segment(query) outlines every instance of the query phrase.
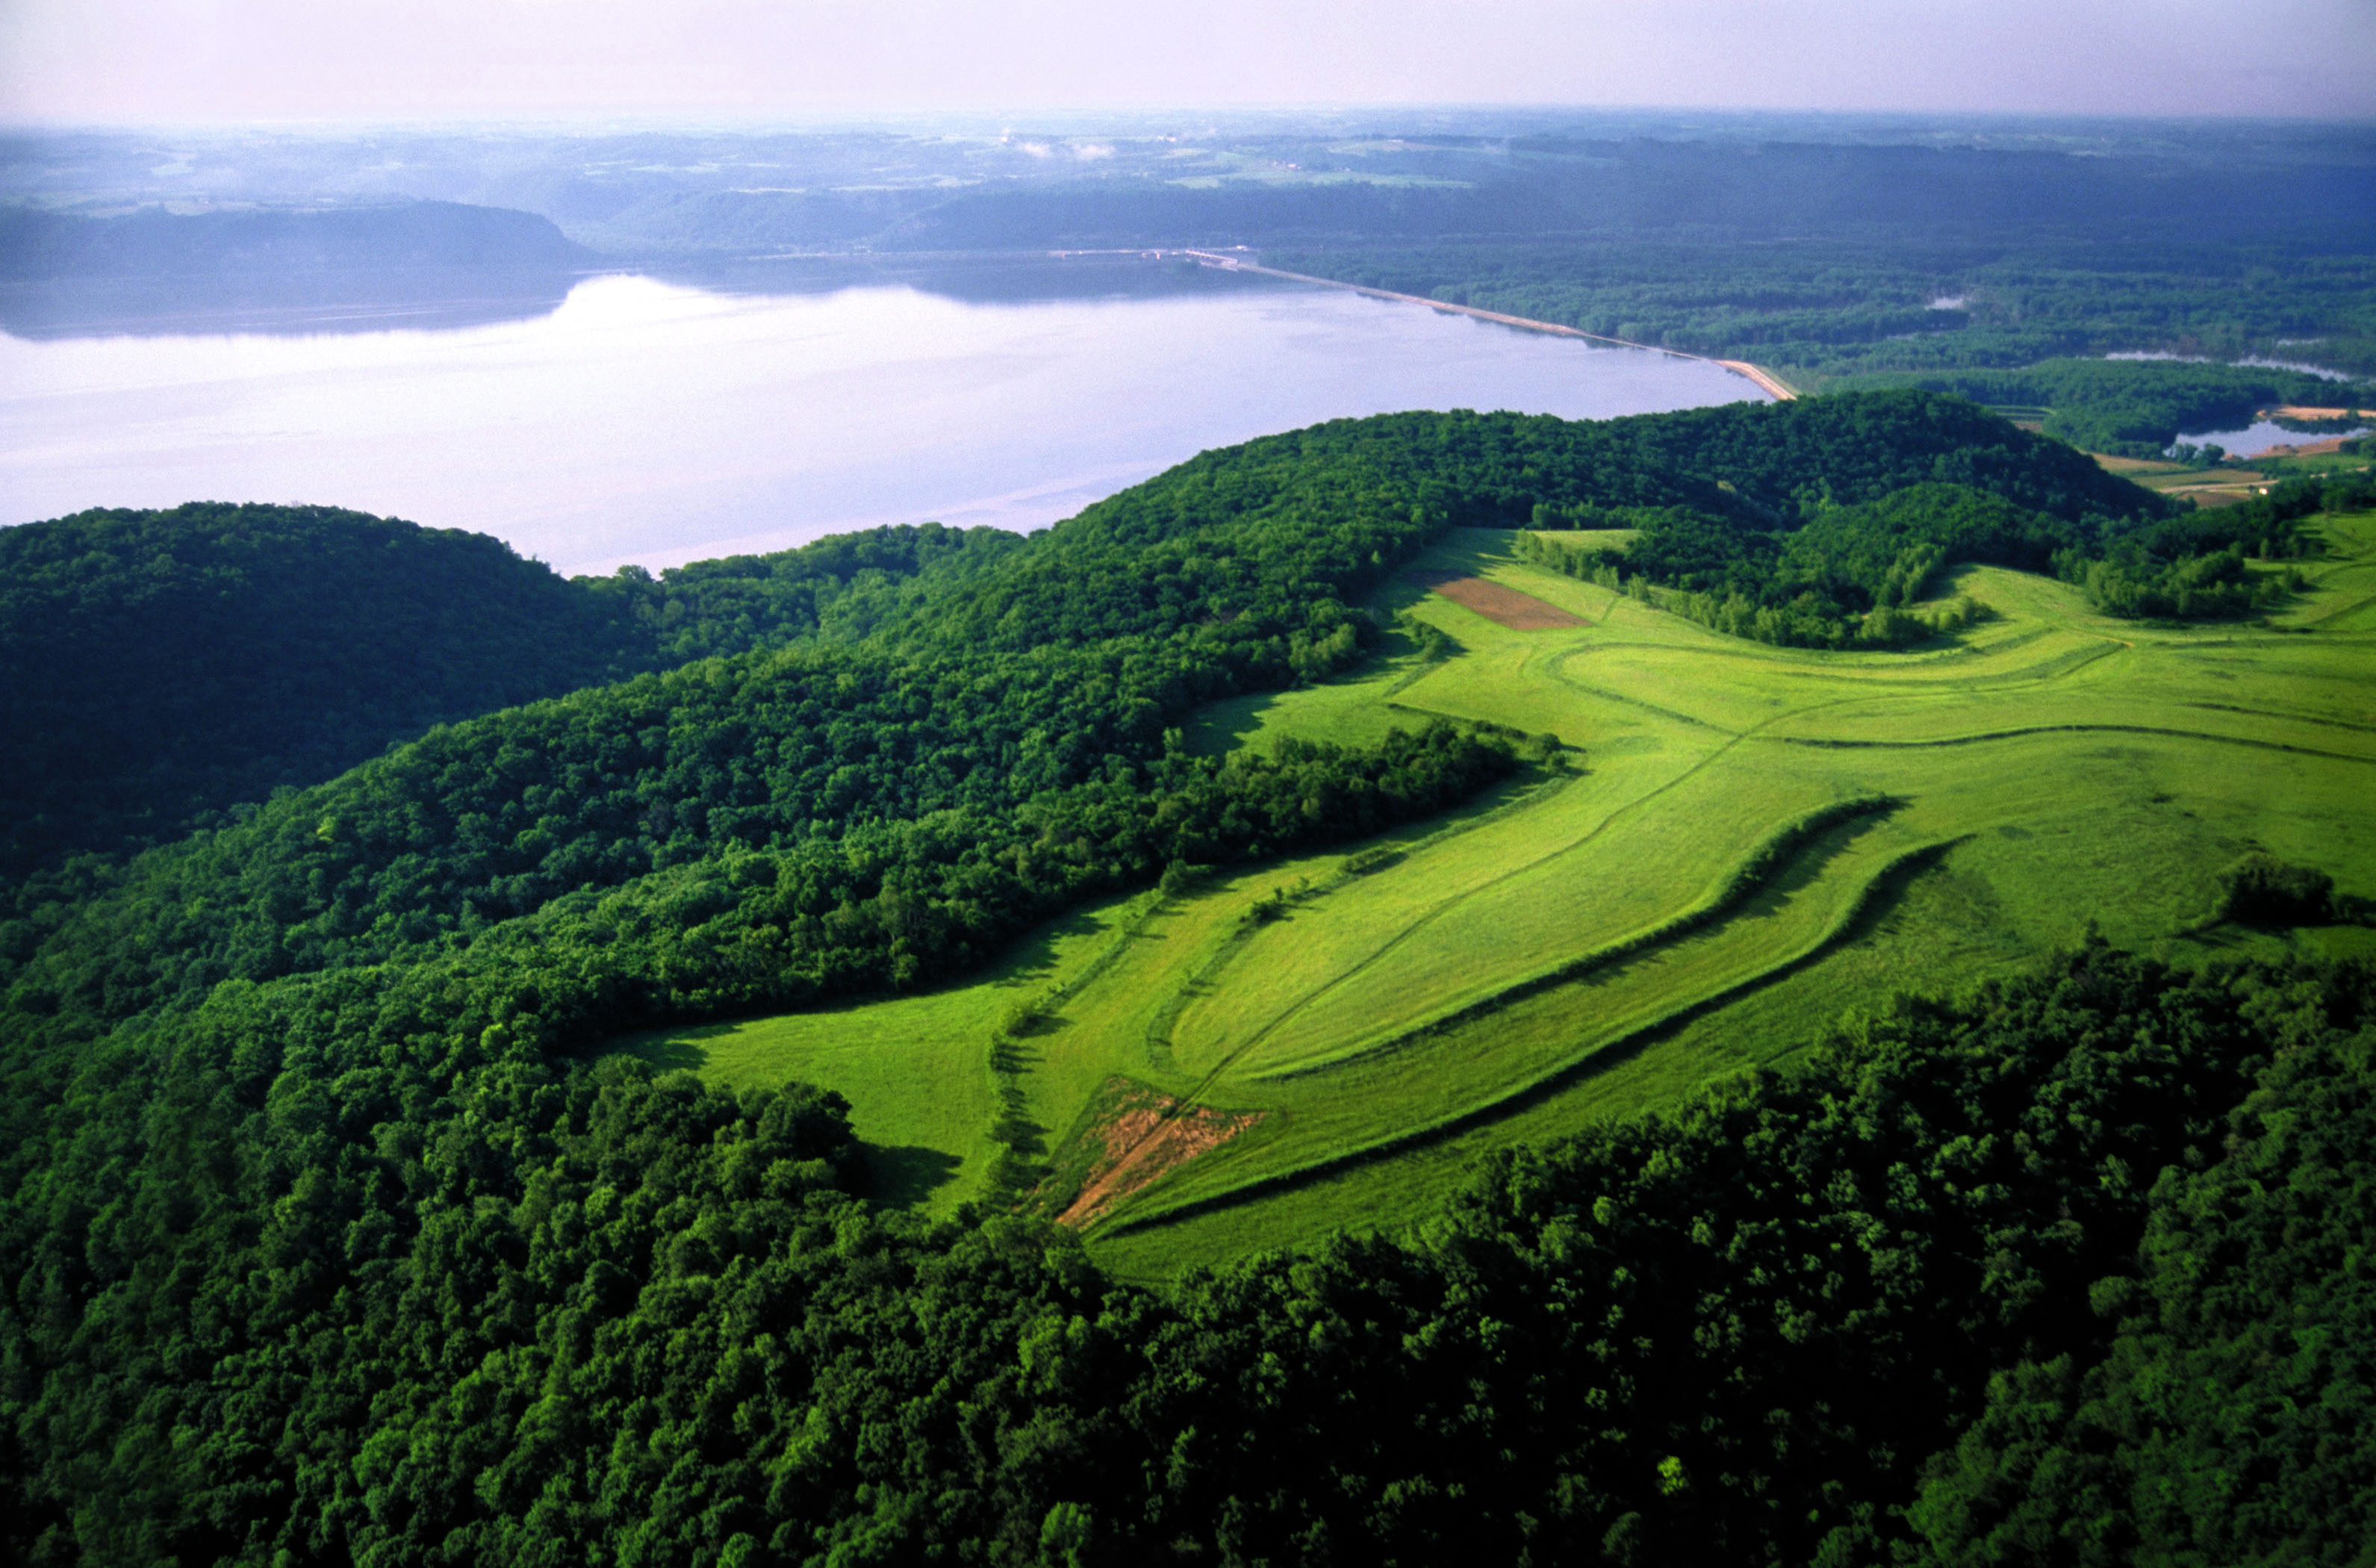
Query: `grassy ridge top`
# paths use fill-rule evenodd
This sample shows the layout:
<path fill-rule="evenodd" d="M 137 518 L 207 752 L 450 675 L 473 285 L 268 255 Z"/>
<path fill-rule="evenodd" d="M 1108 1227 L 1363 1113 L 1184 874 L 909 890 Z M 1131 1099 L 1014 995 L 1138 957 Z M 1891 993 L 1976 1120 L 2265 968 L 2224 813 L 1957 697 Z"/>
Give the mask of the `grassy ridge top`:
<path fill-rule="evenodd" d="M 1813 653 L 1727 637 L 1646 600 L 1529 565 L 1506 530 L 1458 530 L 1420 557 L 1415 577 L 1477 574 L 1573 612 L 1577 628 L 1517 632 L 1401 579 L 1374 606 L 1413 630 L 1360 674 L 1208 708 L 1188 742 L 1221 754 L 1289 754 L 1302 742 L 1356 743 L 1439 716 L 1555 736 L 1572 768 L 1533 774 L 1447 821 L 1406 827 L 1349 860 L 1331 853 L 1242 871 L 1156 902 L 1123 901 L 1047 929 L 973 986 L 826 1013 L 658 1034 L 631 1049 L 741 1085 L 811 1076 L 850 1096 L 863 1135 L 908 1149 L 900 1190 L 944 1206 L 983 1193 L 999 1151 L 990 1104 L 985 1053 L 1019 1002 L 1061 993 L 1019 1040 L 1023 1114 L 1060 1170 L 1104 1134 L 1080 1119 L 1117 1077 L 1252 1123 L 1248 1131 L 1107 1209 L 1095 1244 L 1111 1267 L 1155 1276 L 1355 1225 L 1420 1220 L 1469 1158 L 1672 1102 L 1701 1082 L 1789 1053 L 1845 1007 L 2019 967 L 2097 923 L 2118 940 L 2192 960 L 2237 950 L 2339 955 L 2370 950 L 2350 920 L 2285 934 L 2216 921 L 2221 870 L 2257 851 L 2326 868 L 2355 896 L 2376 890 L 2376 844 L 2358 806 L 2376 766 L 2376 734 L 2354 683 L 2376 534 L 2367 516 L 2320 518 L 2311 588 L 2266 627 L 2189 628 L 2112 619 L 2069 585 L 1995 566 L 1959 568 L 1937 590 L 1986 608 L 1978 624 L 1909 652 Z"/>

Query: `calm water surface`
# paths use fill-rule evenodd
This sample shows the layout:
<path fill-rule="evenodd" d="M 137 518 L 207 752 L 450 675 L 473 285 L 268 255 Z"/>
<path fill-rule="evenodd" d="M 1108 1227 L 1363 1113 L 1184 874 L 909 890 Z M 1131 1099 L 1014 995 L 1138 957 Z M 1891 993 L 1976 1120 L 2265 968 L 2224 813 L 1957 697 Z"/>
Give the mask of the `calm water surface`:
<path fill-rule="evenodd" d="M 2200 446 L 2206 444 L 2217 444 L 2229 457 L 2256 457 L 2279 445 L 2303 445 L 2341 437 L 2348 437 L 2369 434 L 2366 425 L 2312 434 L 2290 431 L 2273 422 L 2260 421 L 2244 429 L 2180 434 L 2178 441 Z"/>
<path fill-rule="evenodd" d="M 732 294 L 625 275 L 583 280 L 556 310 L 533 319 L 447 329 L 0 339 L 0 523 L 25 522 L 96 505 L 160 507 L 196 499 L 322 503 L 493 534 L 570 574 L 786 548 L 828 532 L 897 521 L 1036 528 L 1207 448 L 1337 416 L 1464 406 L 1592 418 L 1763 398 L 1746 380 L 1705 362 L 1584 345 L 1334 291 L 1291 286 L 1146 297 L 972 303 L 910 287 L 860 287 L 816 294 Z"/>

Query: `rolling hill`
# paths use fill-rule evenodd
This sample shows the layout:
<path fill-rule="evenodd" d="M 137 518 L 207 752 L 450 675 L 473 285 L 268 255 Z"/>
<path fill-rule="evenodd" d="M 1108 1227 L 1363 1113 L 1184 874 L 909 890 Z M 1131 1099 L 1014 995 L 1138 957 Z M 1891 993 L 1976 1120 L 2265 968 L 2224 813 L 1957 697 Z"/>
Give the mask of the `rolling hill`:
<path fill-rule="evenodd" d="M 1371 1562 L 1965 1562 L 2039 1533 L 2342 1562 L 2366 1546 L 2364 1274 L 2376 972 L 2369 967 L 2376 514 L 2347 477 L 2193 515 L 1966 402 L 1896 392 L 1585 423 L 1460 413 L 1342 422 L 1203 456 L 1028 540 L 897 529 L 672 575 L 564 583 L 496 550 L 352 517 L 245 518 L 316 540 L 469 560 L 627 676 L 454 719 L 79 884 L 42 883 L 0 944 L 0 1538 L 24 1561 Z M 1753 586 L 1759 562 L 1799 574 L 1823 647 L 1724 635 L 1702 571 Z M 142 551 L 97 563 L 89 638 L 135 624 Z M 176 624 L 256 617 L 262 571 L 162 602 Z M 98 715 L 187 695 L 131 661 L 79 695 Z M 220 701 L 307 705 L 267 659 L 225 667 Z M 175 518 L 80 522 L 148 540 Z M 2052 577 L 1990 558 L 2048 544 Z M 356 688 L 357 724 L 397 711 Z"/>
<path fill-rule="evenodd" d="M 2333 551 L 2298 607 L 2252 631 L 2141 625 L 2092 612 L 2073 588 L 1997 567 L 1967 567 L 1948 587 L 1992 613 L 1953 643 L 1914 654 L 1823 654 L 1758 647 L 1515 559 L 1507 531 L 1461 530 L 1420 559 L 1419 569 L 1500 583 L 1572 613 L 1574 629 L 1516 630 L 1406 583 L 1380 603 L 1444 635 L 1459 652 L 1431 660 L 1414 640 L 1361 677 L 1222 704 L 1192 731 L 1198 746 L 1290 753 L 1298 741 L 1361 743 L 1401 725 L 1447 718 L 1556 737 L 1550 765 L 1451 820 L 1417 825 L 1360 851 L 1265 865 L 1171 897 L 1142 895 L 1062 921 L 970 989 L 652 1037 L 636 1050 L 734 1083 L 804 1077 L 847 1092 L 871 1137 L 941 1155 L 938 1205 L 980 1195 L 998 1150 L 992 1042 L 1020 1000 L 1037 1014 L 1015 1037 L 1013 1077 L 1060 1178 L 1042 1197 L 1054 1214 L 1114 1161 L 1116 1084 L 1178 1116 L 1228 1118 L 1231 1135 L 1082 1217 L 1111 1266 L 1157 1274 L 1354 1225 L 1420 1221 L 1469 1158 L 1672 1102 L 1706 1080 L 1788 1059 L 1844 1008 L 2010 971 L 2096 927 L 2120 944 L 2195 961 L 2240 948 L 2376 955 L 2370 930 L 2346 921 L 2283 938 L 2218 921 L 2219 873 L 2255 850 L 2323 866 L 2352 890 L 2376 883 L 2376 842 L 2364 803 L 2376 772 L 2376 719 L 2361 689 L 2376 525 L 2366 514 L 2325 525 Z"/>
<path fill-rule="evenodd" d="M 768 556 L 707 562 L 651 576 L 633 568 L 609 579 L 566 580 L 490 537 L 327 507 L 196 503 L 162 511 L 101 509 L 0 530 L 0 722 L 15 739 L 0 764 L 0 877 L 21 877 L 77 854 L 110 853 L 171 840 L 233 806 L 258 804 L 275 790 L 315 785 L 434 726 L 694 659 L 811 637 L 848 641 L 929 586 L 964 576 L 1020 542 L 992 530 L 879 529 Z"/>

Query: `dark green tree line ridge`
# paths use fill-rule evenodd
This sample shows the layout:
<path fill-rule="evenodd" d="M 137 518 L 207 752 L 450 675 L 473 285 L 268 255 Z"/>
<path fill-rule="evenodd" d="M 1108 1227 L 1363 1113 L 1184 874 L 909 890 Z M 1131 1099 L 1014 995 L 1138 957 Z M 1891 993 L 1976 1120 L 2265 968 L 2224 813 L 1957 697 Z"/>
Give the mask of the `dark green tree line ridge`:
<path fill-rule="evenodd" d="M 2300 1334 L 2304 1320 L 2251 1273 L 2259 1214 L 2213 1194 L 2270 1188 L 2363 1114 L 2376 973 L 2295 964 L 2178 972 L 2094 944 L 1952 1004 L 1912 1002 L 1851 1025 L 1797 1070 L 1740 1079 L 1676 1112 L 1492 1159 L 1423 1234 L 1273 1254 L 1158 1292 L 1108 1281 L 1061 1234 L 1019 1221 L 873 1214 L 848 1195 L 857 1159 L 840 1104 L 804 1087 L 731 1093 L 614 1058 L 588 1068 L 495 1028 L 464 957 L 220 989 L 195 1012 L 147 1020 L 73 1057 L 11 1058 L 0 1227 L 4 1530 L 18 1561 L 770 1562 L 1876 1562 L 1931 1545 L 1902 1519 L 1927 1455 L 1948 1450 L 2008 1367 L 2100 1362 L 2132 1334 L 2097 1312 L 2182 1254 L 2236 1322 Z M 2348 1484 L 2352 1455 L 2311 1445 L 2288 1497 Z M 2329 1246 L 2293 1260 L 2300 1275 L 2355 1289 L 2351 1253 Z M 2299 1128 L 2282 1146 L 2226 1141 L 2244 1113 Z M 2147 1378 L 2167 1350 L 2152 1338 L 2126 1352 Z M 2180 1497 L 2180 1522 L 2227 1499 Z M 2257 1507 L 2276 1481 L 2230 1494 Z"/>
<path fill-rule="evenodd" d="M 2050 571 L 2057 549 L 2075 549 L 2095 531 L 1960 484 L 1911 485 L 1873 502 L 1820 508 L 1800 527 L 1788 531 L 1741 529 L 1717 517 L 1681 507 L 1639 512 L 1630 521 L 1639 533 L 1621 550 L 1574 551 L 1547 539 L 1528 538 L 1521 552 L 1542 564 L 1613 587 L 1628 581 L 1676 589 L 1661 605 L 1727 634 L 1788 647 L 1907 646 L 1942 630 L 1930 617 L 1906 612 L 1949 566 L 1980 562 L 2037 572 Z"/>
<path fill-rule="evenodd" d="M 324 507 L 193 504 L 163 511 L 96 510 L 0 530 L 0 718 L 12 740 L 0 759 L 0 877 L 19 878 L 77 854 L 172 840 L 213 812 L 326 779 L 433 726 L 699 659 L 813 638 L 850 642 L 901 616 L 913 600 L 1025 542 L 998 529 L 881 529 L 771 556 L 731 558 L 651 576 L 631 568 L 612 578 L 566 580 L 488 537 Z"/>
<path fill-rule="evenodd" d="M 103 511 L 0 529 L 0 718 L 10 738 L 0 761 L 0 873 L 20 873 L 71 850 L 113 849 L 123 837 L 177 838 L 193 813 L 263 798 L 277 785 L 317 782 L 432 725 L 624 674 L 625 651 L 564 580 L 485 536 L 413 527 L 327 508 L 199 505 L 161 512 Z"/>

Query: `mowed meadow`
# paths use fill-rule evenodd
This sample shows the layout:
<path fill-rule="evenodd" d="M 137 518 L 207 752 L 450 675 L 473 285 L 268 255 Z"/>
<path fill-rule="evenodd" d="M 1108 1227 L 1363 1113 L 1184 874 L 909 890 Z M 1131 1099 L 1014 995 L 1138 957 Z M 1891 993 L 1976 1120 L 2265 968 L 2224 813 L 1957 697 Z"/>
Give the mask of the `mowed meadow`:
<path fill-rule="evenodd" d="M 812 1080 L 848 1097 L 884 1195 L 945 1211 L 972 1199 L 1015 1197 L 1080 1228 L 1100 1263 L 1147 1278 L 1348 1228 L 1420 1223 L 1477 1154 L 1667 1105 L 1716 1077 L 1785 1063 L 1854 1009 L 1885 1009 L 1899 992 L 1951 992 L 2098 931 L 2115 943 L 2184 961 L 2223 953 L 2376 954 L 2376 930 L 2355 924 L 2266 931 L 2220 921 L 2218 873 L 2254 851 L 2323 869 L 2351 903 L 2376 887 L 2376 513 L 2319 518 L 2327 551 L 2291 605 L 2258 623 L 2177 626 L 2099 616 L 2066 584 L 1996 567 L 1964 567 L 1939 587 L 1991 612 L 1980 624 L 1908 652 L 1816 653 L 1728 638 L 1627 595 L 1522 563 L 1509 531 L 1457 530 L 1416 563 L 1374 604 L 1408 630 L 1349 678 L 1208 708 L 1186 745 L 1274 754 L 1306 741 L 1364 742 L 1438 719 L 1500 725 L 1538 738 L 1527 772 L 1467 809 L 1341 852 L 1194 879 L 1078 913 L 1034 933 L 975 983 L 930 994 L 630 1039 L 620 1048 L 732 1085 Z M 1518 631 L 1418 585 L 1469 576 L 1532 596 L 1582 624 Z"/>

